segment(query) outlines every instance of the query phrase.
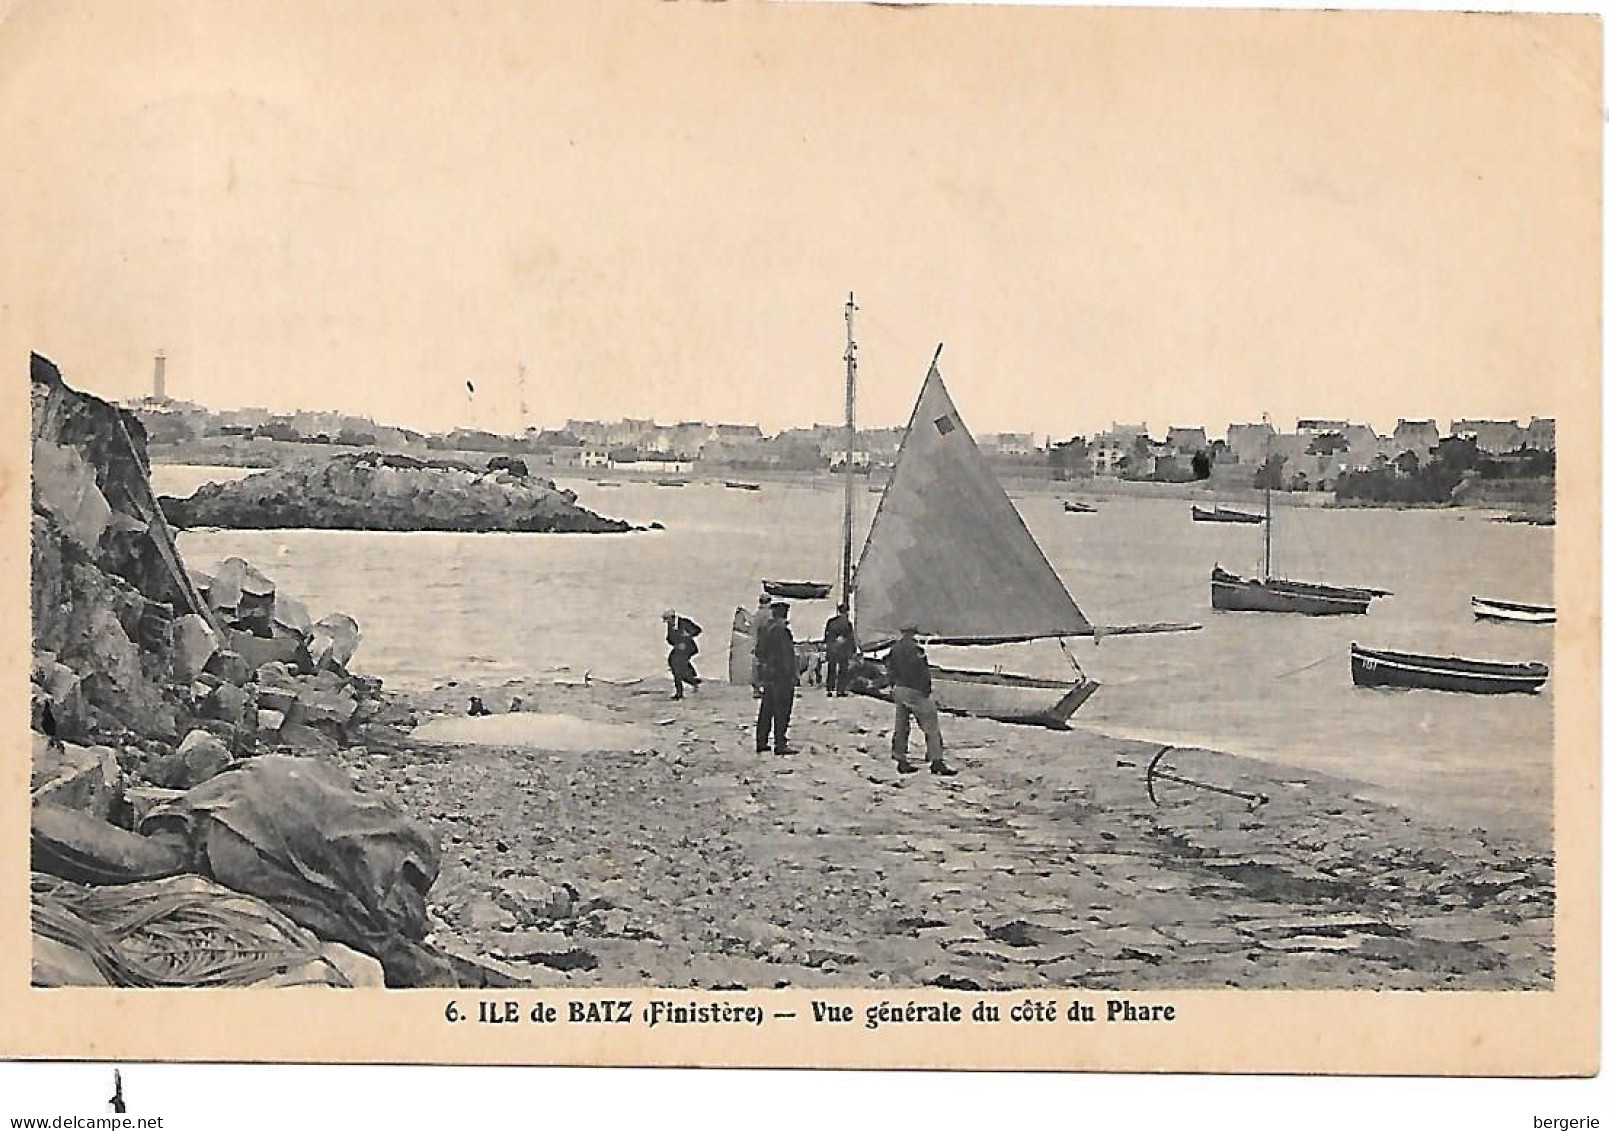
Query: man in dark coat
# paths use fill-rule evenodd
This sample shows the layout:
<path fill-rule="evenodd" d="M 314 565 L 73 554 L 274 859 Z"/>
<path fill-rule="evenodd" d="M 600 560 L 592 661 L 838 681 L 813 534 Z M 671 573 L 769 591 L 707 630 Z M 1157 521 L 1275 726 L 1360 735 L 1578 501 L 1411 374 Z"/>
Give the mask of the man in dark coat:
<path fill-rule="evenodd" d="M 935 775 L 953 776 L 958 772 L 944 763 L 944 750 L 937 709 L 931 695 L 931 676 L 926 654 L 916 639 L 917 625 L 902 626 L 900 639 L 891 647 L 886 659 L 886 669 L 895 706 L 895 721 L 892 743 L 897 769 L 902 773 L 916 772 L 917 768 L 908 761 L 909 723 L 913 715 L 923 732 L 930 771 Z"/>
<path fill-rule="evenodd" d="M 701 627 L 687 617 L 681 617 L 673 610 L 668 610 L 662 615 L 666 625 L 666 643 L 671 647 L 667 659 L 675 689 L 673 698 L 679 700 L 683 698 L 683 686 L 689 686 L 696 692 L 701 682 L 691 662 L 699 651 L 695 638 L 701 631 Z"/>
<path fill-rule="evenodd" d="M 754 699 L 762 698 L 762 682 L 760 676 L 760 663 L 761 639 L 774 623 L 770 608 L 772 598 L 763 592 L 759 598 L 757 611 L 750 625 L 750 644 L 751 686 Z"/>
<path fill-rule="evenodd" d="M 771 604 L 772 621 L 763 632 L 756 631 L 755 642 L 762 691 L 759 711 L 757 733 L 757 752 L 771 750 L 773 733 L 775 754 L 785 755 L 797 752 L 788 746 L 787 731 L 791 716 L 798 671 L 795 644 L 787 620 L 789 605 L 779 601 Z"/>
<path fill-rule="evenodd" d="M 824 631 L 824 641 L 827 664 L 826 669 L 827 695 L 847 695 L 849 671 L 857 646 L 853 624 L 849 615 L 849 607 L 847 601 L 838 605 L 837 613 L 826 624 Z"/>

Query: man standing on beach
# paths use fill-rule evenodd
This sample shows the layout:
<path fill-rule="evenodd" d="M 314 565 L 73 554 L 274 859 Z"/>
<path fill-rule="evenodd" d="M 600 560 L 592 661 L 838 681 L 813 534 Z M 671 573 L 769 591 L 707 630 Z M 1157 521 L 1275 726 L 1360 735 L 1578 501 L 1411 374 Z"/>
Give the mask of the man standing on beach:
<path fill-rule="evenodd" d="M 853 625 L 849 615 L 849 606 L 846 600 L 838 605 L 837 612 L 826 624 L 824 631 L 827 694 L 831 696 L 847 695 L 849 669 L 857 647 Z"/>
<path fill-rule="evenodd" d="M 761 642 L 765 632 L 769 630 L 773 622 L 770 606 L 772 598 L 767 594 L 762 593 L 758 600 L 758 610 L 751 624 L 751 685 L 754 698 L 759 699 L 762 695 L 762 681 L 760 675 Z"/>
<path fill-rule="evenodd" d="M 787 730 L 790 721 L 798 672 L 795 645 L 787 620 L 789 605 L 784 602 L 774 602 L 770 607 L 772 615 L 770 625 L 762 631 L 756 630 L 756 653 L 759 664 L 762 694 L 759 708 L 756 751 L 764 752 L 771 748 L 774 733 L 775 754 L 782 755 L 797 753 L 787 745 Z"/>
<path fill-rule="evenodd" d="M 943 742 L 936 705 L 931 696 L 931 676 L 925 653 L 916 639 L 917 624 L 902 625 L 900 639 L 891 647 L 886 659 L 886 667 L 895 708 L 895 721 L 892 744 L 898 772 L 915 773 L 917 768 L 908 760 L 909 722 L 914 715 L 923 732 L 930 771 L 937 776 L 953 776 L 958 772 L 944 762 Z"/>

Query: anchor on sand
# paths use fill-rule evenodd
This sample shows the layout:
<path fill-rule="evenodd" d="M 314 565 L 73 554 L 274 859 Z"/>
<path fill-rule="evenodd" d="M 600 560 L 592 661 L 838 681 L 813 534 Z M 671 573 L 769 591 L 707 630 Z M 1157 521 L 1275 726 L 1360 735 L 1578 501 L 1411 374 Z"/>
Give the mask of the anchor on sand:
<path fill-rule="evenodd" d="M 1147 767 L 1146 782 L 1148 796 L 1154 805 L 1160 805 L 1154 790 L 1154 783 L 1158 779 L 1191 786 L 1207 791 L 1237 798 L 1248 802 L 1253 810 L 1259 808 L 1270 800 L 1266 795 L 1248 793 L 1197 781 L 1158 769 L 1159 764 L 1165 756 L 1174 751 L 1173 746 L 1162 746 Z"/>

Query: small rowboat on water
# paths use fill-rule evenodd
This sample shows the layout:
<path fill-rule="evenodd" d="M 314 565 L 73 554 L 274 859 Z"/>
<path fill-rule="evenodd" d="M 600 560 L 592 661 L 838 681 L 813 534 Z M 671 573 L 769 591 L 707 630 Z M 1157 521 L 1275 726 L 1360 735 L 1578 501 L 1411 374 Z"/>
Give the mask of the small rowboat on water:
<path fill-rule="evenodd" d="M 1221 506 L 1208 507 L 1192 504 L 1192 520 L 1200 522 L 1210 522 L 1252 524 L 1260 524 L 1264 522 L 1264 516 L 1249 512 L 1240 511 Z"/>
<path fill-rule="evenodd" d="M 1063 508 L 1065 513 L 1097 513 L 1098 508 L 1092 504 L 1081 502 L 1069 501 L 1063 500 Z"/>
<path fill-rule="evenodd" d="M 1534 624 L 1556 624 L 1556 608 L 1552 606 L 1533 605 L 1488 598 L 1471 597 L 1473 616 L 1479 620 L 1492 620 Z"/>
<path fill-rule="evenodd" d="M 827 597 L 833 588 L 831 582 L 796 581 L 782 581 L 762 580 L 763 591 L 772 597 L 799 600 L 815 600 Z"/>
<path fill-rule="evenodd" d="M 1548 678 L 1548 666 L 1538 662 L 1505 662 L 1433 656 L 1362 648 L 1354 643 L 1351 647 L 1351 669 L 1354 684 L 1361 687 L 1402 687 L 1469 693 L 1494 694 L 1539 691 Z"/>
<path fill-rule="evenodd" d="M 725 481 L 725 487 L 733 489 L 756 492 L 761 490 L 761 485 L 756 483 L 743 482 L 739 481 Z"/>

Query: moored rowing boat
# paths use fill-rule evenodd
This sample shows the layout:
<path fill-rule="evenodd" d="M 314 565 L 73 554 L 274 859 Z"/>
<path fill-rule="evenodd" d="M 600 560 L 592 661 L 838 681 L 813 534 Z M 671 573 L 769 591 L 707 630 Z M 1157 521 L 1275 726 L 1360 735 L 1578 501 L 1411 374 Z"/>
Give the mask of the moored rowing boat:
<path fill-rule="evenodd" d="M 1351 667 L 1354 684 L 1363 687 L 1400 687 L 1483 694 L 1532 693 L 1539 691 L 1548 678 L 1548 667 L 1542 663 L 1475 660 L 1362 648 L 1354 643 L 1351 647 Z"/>
<path fill-rule="evenodd" d="M 831 591 L 832 584 L 828 582 L 798 581 L 784 581 L 762 580 L 762 589 L 767 595 L 777 598 L 800 600 L 816 600 L 826 598 Z"/>
<path fill-rule="evenodd" d="M 1557 618 L 1555 607 L 1529 604 L 1479 597 L 1471 597 L 1472 612 L 1476 619 L 1535 624 L 1554 624 Z"/>
<path fill-rule="evenodd" d="M 1260 524 L 1264 522 L 1264 516 L 1220 506 L 1208 508 L 1192 504 L 1192 520 L 1200 522 L 1209 522 L 1251 524 Z"/>

